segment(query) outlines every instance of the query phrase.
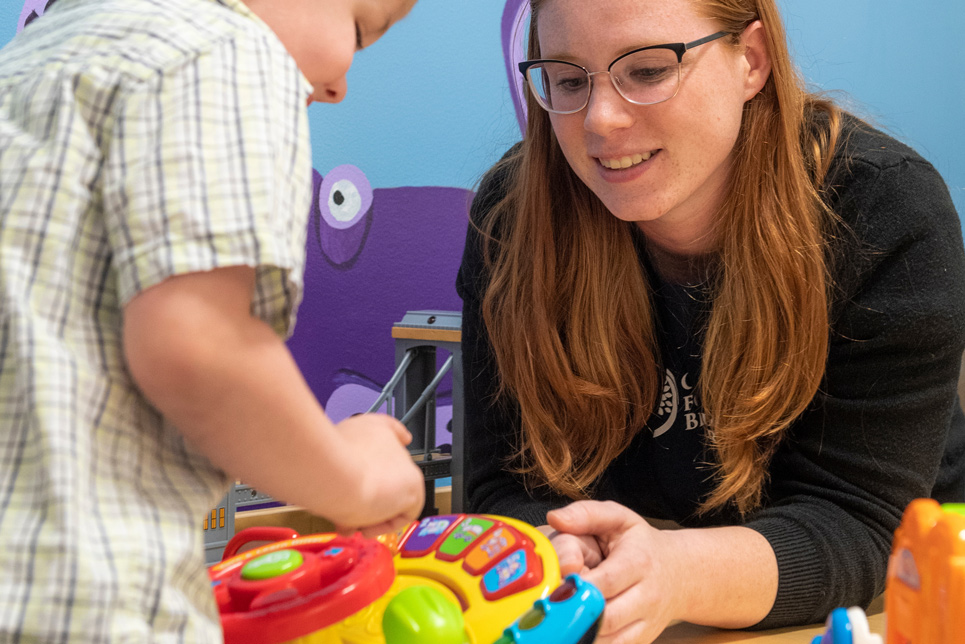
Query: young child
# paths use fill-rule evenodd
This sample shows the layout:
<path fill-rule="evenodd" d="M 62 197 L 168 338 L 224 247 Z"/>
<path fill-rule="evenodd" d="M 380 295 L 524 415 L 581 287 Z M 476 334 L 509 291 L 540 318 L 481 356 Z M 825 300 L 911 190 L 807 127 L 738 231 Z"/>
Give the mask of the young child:
<path fill-rule="evenodd" d="M 416 517 L 423 504 L 423 479 L 404 446 L 411 440 L 403 425 L 384 415 L 361 415 L 333 425 L 303 380 L 285 345 L 300 297 L 306 223 L 312 186 L 306 103 L 341 101 L 352 56 L 406 15 L 416 0 L 61 0 L 0 52 L 0 545 L 0 642 L 217 642 L 222 636 L 204 565 L 200 520 L 227 490 L 229 475 L 332 520 L 342 530 L 389 531 Z"/>

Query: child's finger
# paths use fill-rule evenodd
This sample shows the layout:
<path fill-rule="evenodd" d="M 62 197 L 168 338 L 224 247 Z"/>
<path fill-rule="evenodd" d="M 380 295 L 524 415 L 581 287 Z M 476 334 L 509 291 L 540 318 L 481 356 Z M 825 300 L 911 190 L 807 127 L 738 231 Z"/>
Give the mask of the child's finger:
<path fill-rule="evenodd" d="M 346 537 L 350 537 L 360 530 L 356 527 L 346 526 L 342 526 L 336 525 L 334 528 L 334 532 L 340 536 Z"/>
<path fill-rule="evenodd" d="M 376 525 L 363 528 L 360 531 L 365 538 L 374 538 L 384 534 L 397 532 L 400 528 L 408 523 L 408 520 L 400 520 L 400 517 L 395 517 L 394 519 L 380 523 Z"/>
<path fill-rule="evenodd" d="M 389 416 L 387 416 L 389 426 L 396 434 L 402 444 L 408 446 L 411 442 L 413 437 L 404 424 L 403 424 L 396 419 Z"/>

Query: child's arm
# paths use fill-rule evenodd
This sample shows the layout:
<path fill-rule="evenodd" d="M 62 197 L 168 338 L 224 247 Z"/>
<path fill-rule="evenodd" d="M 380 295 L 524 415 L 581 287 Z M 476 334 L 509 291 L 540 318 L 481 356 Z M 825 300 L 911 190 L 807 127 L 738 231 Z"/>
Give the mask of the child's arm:
<path fill-rule="evenodd" d="M 363 529 L 367 536 L 394 529 L 419 516 L 424 500 L 424 479 L 405 447 L 411 439 L 405 427 L 389 416 L 371 414 L 356 416 L 334 425 L 315 399 L 283 341 L 262 321 L 250 315 L 255 269 L 241 266 L 172 277 L 134 297 L 124 309 L 124 349 L 132 377 L 149 401 L 214 463 L 249 484 L 334 522 L 342 530 Z"/>

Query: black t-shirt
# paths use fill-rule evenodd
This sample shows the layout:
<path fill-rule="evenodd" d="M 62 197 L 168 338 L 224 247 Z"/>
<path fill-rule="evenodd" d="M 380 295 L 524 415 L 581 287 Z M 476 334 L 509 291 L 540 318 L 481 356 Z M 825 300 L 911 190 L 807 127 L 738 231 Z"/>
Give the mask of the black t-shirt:
<path fill-rule="evenodd" d="M 965 260 L 961 224 L 943 181 L 931 165 L 905 145 L 848 116 L 828 180 L 828 202 L 850 232 L 828 240 L 841 259 L 835 270 L 827 368 L 821 387 L 808 409 L 794 422 L 770 464 L 763 508 L 742 520 L 733 508 L 698 517 L 693 511 L 714 486 L 705 445 L 706 428 L 698 390 L 704 323 L 709 306 L 702 288 L 659 281 L 641 252 L 641 271 L 648 271 L 657 316 L 661 358 L 666 374 L 665 388 L 653 415 L 626 451 L 611 463 L 598 485 L 598 498 L 618 501 L 646 517 L 674 520 L 689 527 L 739 523 L 762 533 L 775 551 L 779 570 L 779 589 L 773 608 L 758 628 L 819 622 L 836 606 L 866 605 L 883 590 L 892 536 L 909 501 L 929 495 L 942 501 L 965 501 L 965 422 L 955 389 L 965 342 Z M 456 288 L 464 300 L 462 341 L 465 397 L 466 483 L 470 510 L 511 516 L 537 524 L 545 523 L 545 513 L 570 501 L 541 488 L 531 491 L 504 467 L 518 451 L 519 413 L 512 399 L 493 403 L 497 380 L 494 361 L 479 309 L 486 284 L 480 235 L 470 226 Z M 471 209 L 478 222 L 504 193 L 504 176 L 492 172 L 484 181 Z"/>

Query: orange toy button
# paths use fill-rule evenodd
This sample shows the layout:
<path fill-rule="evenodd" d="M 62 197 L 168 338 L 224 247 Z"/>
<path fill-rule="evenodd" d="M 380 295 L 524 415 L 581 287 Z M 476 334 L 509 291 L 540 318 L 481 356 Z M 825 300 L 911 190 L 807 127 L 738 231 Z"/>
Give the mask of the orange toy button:
<path fill-rule="evenodd" d="M 473 548 L 466 557 L 463 566 L 466 571 L 474 575 L 478 575 L 486 571 L 496 561 L 515 546 L 518 540 L 513 530 L 507 526 L 501 526 L 492 531 L 487 538 Z"/>

